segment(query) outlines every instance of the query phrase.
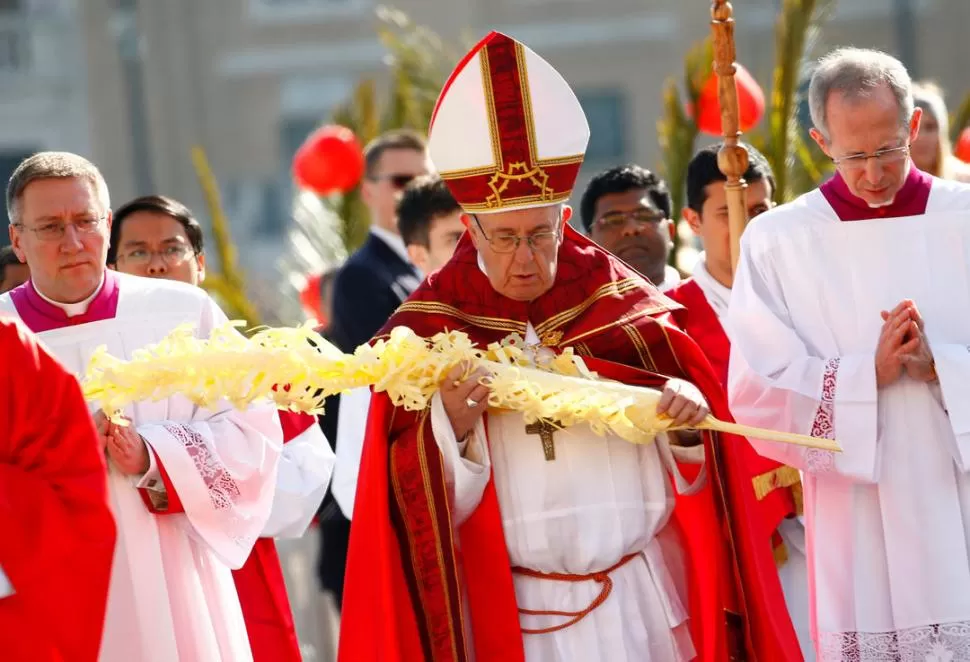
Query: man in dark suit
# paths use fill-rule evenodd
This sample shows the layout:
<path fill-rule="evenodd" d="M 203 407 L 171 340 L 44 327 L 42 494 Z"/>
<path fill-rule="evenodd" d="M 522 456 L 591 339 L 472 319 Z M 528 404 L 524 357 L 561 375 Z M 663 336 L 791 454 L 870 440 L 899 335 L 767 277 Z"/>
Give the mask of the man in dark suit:
<path fill-rule="evenodd" d="M 333 313 L 327 336 L 342 351 L 350 353 L 358 346 L 369 341 L 396 309 L 419 284 L 422 276 L 409 262 L 407 250 L 398 230 L 396 209 L 404 189 L 413 179 L 430 171 L 431 166 L 423 137 L 408 131 L 391 131 L 377 138 L 365 148 L 365 175 L 361 190 L 363 200 L 370 212 L 370 234 L 364 243 L 347 261 L 337 274 L 333 286 Z M 337 415 L 336 449 L 342 465 L 322 506 L 321 518 L 322 549 L 319 576 L 323 587 L 333 593 L 339 606 L 342 600 L 343 581 L 357 473 L 369 398 L 369 389 L 343 395 Z"/>

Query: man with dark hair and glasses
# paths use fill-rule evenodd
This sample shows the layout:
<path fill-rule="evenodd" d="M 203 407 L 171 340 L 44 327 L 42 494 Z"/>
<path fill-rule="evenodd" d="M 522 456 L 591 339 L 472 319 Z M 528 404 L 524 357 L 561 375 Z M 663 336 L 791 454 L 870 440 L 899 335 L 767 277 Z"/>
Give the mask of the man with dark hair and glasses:
<path fill-rule="evenodd" d="M 802 471 L 812 633 L 819 660 L 970 659 L 970 500 L 970 417 L 966 414 L 970 373 L 970 186 L 933 177 L 916 169 L 908 152 L 920 129 L 922 110 L 915 107 L 911 77 L 899 60 L 879 51 L 845 48 L 823 57 L 814 69 L 808 93 L 815 140 L 835 165 L 836 175 L 815 190 L 760 215 L 745 229 L 725 327 L 731 342 L 729 389 L 732 412 L 739 422 L 836 439 L 844 451 L 837 454 L 751 440 L 760 453 Z"/>
<path fill-rule="evenodd" d="M 675 226 L 671 218 L 671 197 L 666 183 L 653 172 L 633 164 L 612 168 L 593 177 L 583 194 L 580 205 L 580 215 L 584 229 L 593 240 L 626 262 L 663 291 L 673 288 L 681 280 L 678 271 L 668 264 Z"/>
<path fill-rule="evenodd" d="M 727 385 L 730 342 L 722 324 L 728 310 L 733 279 L 725 186 L 726 178 L 718 166 L 719 143 L 699 149 L 687 166 L 687 203 L 682 215 L 696 235 L 702 238 L 704 250 L 701 254 L 691 276 L 665 294 L 687 308 L 682 328 L 698 343 L 726 390 Z M 799 518 L 800 486 L 798 471 L 757 454 L 749 443 L 739 444 L 732 450 L 748 467 L 759 498 L 758 503 L 763 529 L 761 535 L 762 544 L 772 548 L 778 561 L 778 570 L 788 609 L 806 659 L 814 660 L 808 617 L 807 572 L 804 551 L 804 528 Z M 775 184 L 772 169 L 764 156 L 753 147 L 747 146 L 750 164 L 745 172 L 747 213 L 749 220 L 772 208 Z"/>
<path fill-rule="evenodd" d="M 233 574 L 255 662 L 298 662 L 301 657 L 283 574 L 274 538 L 298 538 L 304 534 L 328 487 L 334 462 L 333 452 L 313 416 L 286 411 L 279 411 L 285 443 L 280 459 L 275 493 L 269 518 L 246 563 Z M 151 195 L 138 198 L 123 205 L 114 214 L 107 260 L 111 267 L 123 273 L 200 285 L 205 276 L 204 234 L 201 226 L 184 204 L 166 196 Z"/>
<path fill-rule="evenodd" d="M 203 248 L 204 235 L 201 226 L 186 206 L 176 200 L 163 196 L 152 195 L 138 198 L 124 205 L 115 211 L 111 231 L 107 260 L 110 267 L 122 272 L 142 276 L 177 280 L 198 286 L 205 278 L 205 256 Z"/>
<path fill-rule="evenodd" d="M 716 452 L 712 438 L 661 433 L 650 444 L 631 444 L 610 433 L 598 435 L 585 424 L 560 430 L 554 421 L 526 421 L 520 412 L 490 408 L 487 374 L 460 364 L 444 376 L 428 410 L 410 411 L 377 392 L 371 400 L 352 535 L 340 639 L 341 660 L 652 660 L 727 660 L 732 652 L 749 648 L 751 659 L 788 660 L 798 655 L 768 545 L 748 546 L 754 492 Z M 380 335 L 404 325 L 423 337 L 460 330 L 479 348 L 504 341 L 518 344 L 532 361 L 541 363 L 567 350 L 580 355 L 601 378 L 654 387 L 664 394 L 657 409 L 679 423 L 694 425 L 712 409 L 727 417 L 722 388 L 695 343 L 672 322 L 678 307 L 630 267 L 569 226 L 569 200 L 590 134 L 581 104 L 561 76 L 540 56 L 504 34 L 491 33 L 462 60 L 441 93 L 429 132 L 433 163 L 462 209 L 466 231 L 449 262 L 430 275 L 386 323 Z M 702 462 L 717 477 L 718 493 L 703 479 Z M 725 437 L 726 449 L 739 441 Z"/>
<path fill-rule="evenodd" d="M 230 569 L 244 564 L 272 509 L 283 434 L 279 417 L 271 405 L 256 405 L 245 410 L 200 408 L 183 396 L 177 395 L 157 401 L 142 401 L 127 410 L 128 424 L 114 423 L 99 409 L 92 414 L 108 461 L 108 488 L 118 530 L 100 660 L 194 659 L 224 662 L 252 657 Z M 66 152 L 41 152 L 22 161 L 9 180 L 6 196 L 12 246 L 30 268 L 30 281 L 0 296 L 0 313 L 18 316 L 75 375 L 84 375 L 94 350 L 103 345 L 111 356 L 124 360 L 181 326 L 189 326 L 200 339 L 227 321 L 221 309 L 202 289 L 185 284 L 119 273 L 106 267 L 112 216 L 107 185 L 98 169 L 85 158 Z"/>

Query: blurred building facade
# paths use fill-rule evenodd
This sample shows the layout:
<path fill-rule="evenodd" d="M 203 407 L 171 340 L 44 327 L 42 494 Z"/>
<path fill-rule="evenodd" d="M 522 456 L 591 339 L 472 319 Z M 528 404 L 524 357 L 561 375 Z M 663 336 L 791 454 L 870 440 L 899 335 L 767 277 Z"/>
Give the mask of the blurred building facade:
<path fill-rule="evenodd" d="M 345 98 L 361 76 L 381 75 L 383 50 L 376 37 L 375 0 L 0 0 L 0 177 L 4 178 L 21 157 L 39 149 L 68 149 L 88 155 L 104 169 L 116 205 L 136 195 L 156 192 L 176 196 L 205 216 L 204 202 L 190 159 L 190 148 L 197 144 L 207 149 L 246 261 L 272 260 L 281 249 L 290 192 L 289 161 L 301 140 Z M 666 77 L 680 74 L 685 50 L 708 33 L 708 0 L 399 0 L 393 5 L 454 43 L 498 28 L 524 41 L 550 61 L 576 89 L 588 113 L 593 138 L 579 186 L 595 171 L 628 160 L 652 167 L 658 164 L 656 122 L 661 110 L 660 90 Z M 933 76 L 957 100 L 968 88 L 964 68 L 970 49 L 962 33 L 970 22 L 970 3 L 962 0 L 837 0 L 836 12 L 822 34 L 820 50 L 843 44 L 877 47 L 900 55 L 918 76 Z M 769 83 L 774 49 L 773 27 L 781 0 L 736 0 L 738 57 L 765 86 Z"/>

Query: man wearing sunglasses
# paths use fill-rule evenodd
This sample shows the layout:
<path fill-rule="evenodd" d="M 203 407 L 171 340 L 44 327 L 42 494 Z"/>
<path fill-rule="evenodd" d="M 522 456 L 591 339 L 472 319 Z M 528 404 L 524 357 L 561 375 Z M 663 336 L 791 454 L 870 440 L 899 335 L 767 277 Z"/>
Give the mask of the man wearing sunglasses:
<path fill-rule="evenodd" d="M 768 545 L 746 548 L 754 491 L 734 488 L 734 468 L 722 462 L 710 436 L 688 449 L 679 435 L 661 433 L 648 445 L 631 444 L 610 433 L 598 436 L 585 424 L 559 430 L 553 421 L 527 422 L 519 412 L 490 408 L 484 372 L 459 365 L 443 377 L 429 409 L 418 412 L 394 407 L 383 392 L 372 397 L 355 511 L 340 641 L 341 660 L 452 660 L 565 662 L 571 660 L 721 661 L 746 648 L 763 660 L 797 659 L 797 642 L 786 615 L 776 572 L 770 585 L 774 564 Z M 449 262 L 429 276 L 380 331 L 406 326 L 425 338 L 449 330 L 462 330 L 479 348 L 504 341 L 518 344 L 537 364 L 570 349 L 603 378 L 652 387 L 663 393 L 657 410 L 689 428 L 713 411 L 727 417 L 722 389 L 696 344 L 671 321 L 674 305 L 633 269 L 570 227 L 569 199 L 590 137 L 585 115 L 572 89 L 544 59 L 506 35 L 491 32 L 458 66 L 439 97 L 428 138 L 432 160 L 461 208 L 466 231 Z M 719 501 L 700 465 L 711 471 L 727 499 Z"/>
<path fill-rule="evenodd" d="M 348 259 L 335 276 L 332 293 L 332 319 L 328 328 L 328 337 L 342 351 L 351 353 L 359 346 L 368 342 L 394 311 L 420 283 L 421 275 L 409 261 L 408 251 L 398 229 L 397 207 L 408 184 L 417 177 L 428 173 L 431 169 L 424 138 L 411 131 L 398 130 L 384 133 L 365 147 L 365 175 L 361 185 L 361 196 L 370 213 L 370 233 L 362 246 Z M 371 390 L 362 387 L 340 396 L 329 415 L 337 417 L 337 435 L 334 441 L 338 459 L 330 491 L 324 500 L 321 512 L 322 549 L 319 566 L 321 585 L 334 595 L 338 607 L 342 600 L 346 553 L 357 485 L 357 474 Z"/>
<path fill-rule="evenodd" d="M 899 60 L 878 51 L 842 48 L 821 59 L 812 76 L 809 93 L 813 138 L 835 165 L 836 175 L 821 187 L 759 216 L 745 229 L 725 327 L 732 344 L 728 383 L 732 413 L 741 422 L 836 439 L 844 452 L 834 453 L 752 441 L 761 454 L 803 471 L 805 522 L 813 633 L 819 660 L 970 659 L 970 500 L 970 420 L 967 415 L 970 379 L 970 187 L 920 173 L 908 156 L 920 128 L 921 110 L 914 105 L 911 77 Z"/>

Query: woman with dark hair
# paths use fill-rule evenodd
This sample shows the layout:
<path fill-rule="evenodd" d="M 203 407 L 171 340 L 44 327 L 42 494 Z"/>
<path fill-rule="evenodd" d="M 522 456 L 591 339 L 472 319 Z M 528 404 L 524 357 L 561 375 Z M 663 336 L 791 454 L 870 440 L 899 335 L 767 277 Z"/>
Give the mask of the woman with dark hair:
<path fill-rule="evenodd" d="M 113 217 L 107 261 L 109 266 L 119 271 L 135 275 L 181 281 L 197 285 L 205 278 L 205 260 L 202 228 L 189 209 L 177 200 L 163 196 L 151 195 L 135 199 L 116 210 Z"/>

